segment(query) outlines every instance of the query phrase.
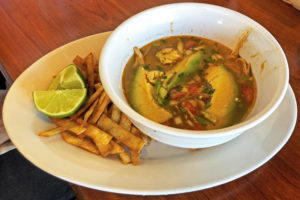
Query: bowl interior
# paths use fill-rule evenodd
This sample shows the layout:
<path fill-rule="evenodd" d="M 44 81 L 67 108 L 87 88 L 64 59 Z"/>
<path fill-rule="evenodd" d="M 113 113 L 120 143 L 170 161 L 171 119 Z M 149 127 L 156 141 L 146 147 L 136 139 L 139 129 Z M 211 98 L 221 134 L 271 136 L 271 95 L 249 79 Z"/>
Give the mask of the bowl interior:
<path fill-rule="evenodd" d="M 127 62 L 132 55 L 134 46 L 141 47 L 152 41 L 166 36 L 183 35 L 192 35 L 199 36 L 211 39 L 221 43 L 231 48 L 235 46 L 240 36 L 247 30 L 252 29 L 252 31 L 240 50 L 240 55 L 248 61 L 251 65 L 257 84 L 258 91 L 256 104 L 252 112 L 244 122 L 239 125 L 262 119 L 271 112 L 278 106 L 284 95 L 288 84 L 288 71 L 287 62 L 283 52 L 280 46 L 270 33 L 260 25 L 249 18 L 234 11 L 225 8 L 204 4 L 185 3 L 181 4 L 173 4 L 154 8 L 143 12 L 131 18 L 123 23 L 115 30 L 106 43 L 100 59 L 101 78 L 105 88 L 112 100 L 119 106 L 122 111 L 126 113 L 135 120 L 151 123 L 144 118 L 137 114 L 129 107 L 122 90 L 122 72 Z"/>

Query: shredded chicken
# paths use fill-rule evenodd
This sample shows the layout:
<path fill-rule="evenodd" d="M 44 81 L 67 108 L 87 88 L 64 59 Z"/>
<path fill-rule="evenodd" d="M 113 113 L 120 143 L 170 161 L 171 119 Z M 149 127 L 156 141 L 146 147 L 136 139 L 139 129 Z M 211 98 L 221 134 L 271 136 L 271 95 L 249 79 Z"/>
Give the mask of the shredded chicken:
<path fill-rule="evenodd" d="M 254 28 L 249 28 L 249 29 L 242 33 L 242 34 L 237 43 L 233 49 L 232 53 L 231 54 L 232 57 L 236 58 L 238 57 L 240 48 L 244 45 L 243 44 L 247 39 L 249 35 L 253 29 Z"/>
<path fill-rule="evenodd" d="M 217 118 L 214 114 L 206 112 L 203 112 L 204 117 L 214 123 L 216 123 L 217 122 Z"/>
<path fill-rule="evenodd" d="M 140 65 L 144 66 L 144 60 L 143 55 L 140 50 L 139 48 L 135 47 L 133 49 L 136 55 L 136 59 L 134 65 L 135 66 L 139 66 Z"/>
<path fill-rule="evenodd" d="M 191 119 L 195 122 L 197 122 L 197 120 L 194 114 L 190 113 L 192 112 L 187 109 L 188 114 Z"/>
<path fill-rule="evenodd" d="M 197 46 L 193 48 L 194 50 L 198 51 L 202 49 L 205 49 L 207 47 L 204 45 L 199 45 L 201 46 Z"/>
<path fill-rule="evenodd" d="M 250 73 L 251 67 L 249 63 L 248 64 L 246 60 L 242 58 L 239 58 L 238 57 L 237 62 L 241 62 L 243 67 L 243 72 L 247 77 Z"/>
<path fill-rule="evenodd" d="M 194 125 L 194 123 L 192 121 L 188 120 L 186 121 L 189 126 L 193 127 Z"/>
<path fill-rule="evenodd" d="M 186 50 L 185 53 L 186 55 L 190 55 L 194 52 L 193 51 L 189 49 L 190 50 Z"/>
<path fill-rule="evenodd" d="M 176 125 L 178 125 L 182 124 L 182 120 L 181 117 L 177 116 L 178 117 L 174 118 L 174 121 Z"/>
<path fill-rule="evenodd" d="M 178 41 L 177 45 L 177 49 L 182 55 L 184 50 L 184 45 L 182 41 L 180 41 L 182 40 Z"/>

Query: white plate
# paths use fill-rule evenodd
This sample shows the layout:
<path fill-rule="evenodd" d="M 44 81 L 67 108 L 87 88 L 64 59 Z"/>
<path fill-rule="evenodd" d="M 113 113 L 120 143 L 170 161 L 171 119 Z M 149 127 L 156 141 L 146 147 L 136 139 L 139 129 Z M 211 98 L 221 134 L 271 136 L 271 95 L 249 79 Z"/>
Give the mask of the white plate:
<path fill-rule="evenodd" d="M 97 156 L 65 143 L 59 135 L 48 138 L 38 137 L 36 134 L 53 126 L 46 117 L 36 111 L 33 104 L 31 95 L 33 90 L 46 89 L 54 75 L 62 68 L 71 62 L 76 55 L 86 56 L 91 51 L 99 55 L 101 48 L 109 33 L 102 33 L 78 40 L 56 49 L 40 59 L 28 68 L 15 82 L 8 92 L 4 105 L 3 116 L 6 129 L 11 139 L 19 151 L 31 162 L 43 170 L 53 175 L 70 182 L 91 188 L 118 193 L 152 195 L 180 193 L 204 189 L 225 183 L 240 177 L 252 171 L 266 162 L 280 150 L 290 137 L 295 125 L 297 114 L 297 108 L 294 94 L 290 86 L 283 101 L 279 107 L 270 117 L 257 127 L 250 130 L 236 139 L 223 145 L 192 152 L 158 143 L 153 143 L 143 151 L 142 164 L 138 166 L 128 165 L 122 165 L 118 159 L 112 158 L 108 159 Z"/>

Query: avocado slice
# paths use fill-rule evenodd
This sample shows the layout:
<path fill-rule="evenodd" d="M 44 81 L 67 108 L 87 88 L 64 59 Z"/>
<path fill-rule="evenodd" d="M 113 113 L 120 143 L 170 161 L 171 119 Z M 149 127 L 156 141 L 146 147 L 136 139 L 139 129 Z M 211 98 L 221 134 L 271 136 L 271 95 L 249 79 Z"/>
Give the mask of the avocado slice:
<path fill-rule="evenodd" d="M 170 119 L 173 116 L 168 111 L 158 105 L 153 97 L 153 87 L 147 80 L 146 75 L 146 71 L 143 67 L 139 66 L 137 70 L 133 81 L 131 84 L 131 91 L 129 95 L 129 99 L 132 107 L 139 113 L 145 117 L 154 121 L 160 123 L 164 122 Z"/>
<path fill-rule="evenodd" d="M 233 120 L 234 111 L 236 110 L 236 104 L 235 99 L 239 93 L 238 86 L 233 75 L 227 68 L 222 65 L 217 66 L 213 66 L 209 67 L 206 71 L 207 75 L 206 74 L 206 79 L 212 86 L 215 90 L 212 97 L 211 102 L 211 106 L 205 111 L 215 116 L 216 117 L 215 128 L 220 128 L 225 127 L 231 124 Z"/>
<path fill-rule="evenodd" d="M 166 89 L 169 90 L 172 88 L 189 81 L 195 74 L 198 70 L 203 69 L 204 64 L 204 57 L 202 52 L 199 51 L 186 57 L 173 68 L 171 70 L 166 73 L 167 77 L 167 82 L 171 76 L 172 80 L 166 85 Z"/>

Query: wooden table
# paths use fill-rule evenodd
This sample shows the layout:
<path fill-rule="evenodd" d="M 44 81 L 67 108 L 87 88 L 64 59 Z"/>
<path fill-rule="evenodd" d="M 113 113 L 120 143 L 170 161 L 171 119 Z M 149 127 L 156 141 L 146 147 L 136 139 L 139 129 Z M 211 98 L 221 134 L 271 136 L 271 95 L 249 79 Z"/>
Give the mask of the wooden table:
<path fill-rule="evenodd" d="M 183 2 L 178 0 L 154 0 L 150 1 L 144 0 L 79 0 L 73 1 L 69 0 L 0 0 L 0 59 L 13 79 L 17 78 L 24 70 L 39 58 L 58 47 L 71 41 L 89 35 L 114 30 L 118 25 L 129 17 L 141 11 L 151 7 L 168 3 Z M 83 200 L 102 199 L 232 199 L 300 199 L 300 127 L 297 123 L 294 133 L 286 145 L 279 153 L 263 166 L 248 175 L 226 184 L 206 190 L 177 195 L 149 197 L 124 195 L 98 191 L 74 185 L 73 187 L 79 199 Z M 230 8 L 251 17 L 270 31 L 280 43 L 288 59 L 290 71 L 290 82 L 299 103 L 300 97 L 300 12 L 291 6 L 278 0 L 205 0 L 195 2 L 202 2 L 214 4 Z"/>

